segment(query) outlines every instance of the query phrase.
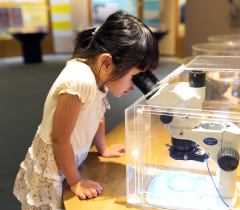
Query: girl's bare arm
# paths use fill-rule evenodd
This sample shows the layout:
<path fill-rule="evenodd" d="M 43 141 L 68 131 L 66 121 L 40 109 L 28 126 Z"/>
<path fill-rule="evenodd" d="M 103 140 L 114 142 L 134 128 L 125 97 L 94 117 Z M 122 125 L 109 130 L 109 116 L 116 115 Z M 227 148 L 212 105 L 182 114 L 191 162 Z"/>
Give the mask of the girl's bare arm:
<path fill-rule="evenodd" d="M 77 96 L 69 94 L 62 94 L 59 99 L 54 115 L 53 121 L 52 136 L 52 142 L 56 158 L 62 171 L 66 178 L 68 183 L 71 187 L 71 190 L 78 196 L 83 199 L 95 197 L 100 194 L 102 189 L 99 183 L 88 180 L 82 178 L 76 165 L 75 162 L 74 154 L 70 139 L 72 133 L 76 124 L 82 105 L 83 105 Z"/>
<path fill-rule="evenodd" d="M 81 178 L 80 174 L 75 163 L 74 153 L 72 146 L 70 142 L 70 138 L 76 123 L 79 114 L 82 106 L 82 104 L 78 97 L 79 96 L 75 96 L 68 94 L 62 94 L 59 99 L 54 115 L 53 121 L 52 136 L 52 140 L 53 146 L 57 160 L 67 180 L 69 185 L 71 186 L 77 183 Z"/>
<path fill-rule="evenodd" d="M 103 117 L 103 121 L 101 122 L 100 123 L 98 129 L 94 138 L 94 142 L 98 151 L 99 152 L 101 156 L 106 157 L 118 157 L 122 156 L 122 153 L 120 152 L 126 152 L 126 148 L 125 145 L 121 144 L 115 144 L 108 146 L 106 146 L 105 139 L 105 117 Z"/>

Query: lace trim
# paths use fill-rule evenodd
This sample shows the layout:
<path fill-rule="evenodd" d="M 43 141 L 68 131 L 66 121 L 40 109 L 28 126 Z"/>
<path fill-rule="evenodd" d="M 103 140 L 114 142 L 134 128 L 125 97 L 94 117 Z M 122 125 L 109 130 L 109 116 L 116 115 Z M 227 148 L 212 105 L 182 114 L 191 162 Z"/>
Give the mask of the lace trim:
<path fill-rule="evenodd" d="M 101 124 L 103 121 L 103 117 L 106 111 L 106 109 L 110 109 L 110 105 L 108 101 L 106 95 L 104 98 L 103 96 L 102 102 L 102 106 L 103 110 L 102 111 L 102 115 L 100 120 Z"/>
<path fill-rule="evenodd" d="M 67 89 L 64 89 L 62 90 L 58 93 L 59 95 L 68 93 L 69 94 L 73 95 L 77 95 L 81 102 L 84 104 L 86 103 L 86 100 L 82 97 L 81 97 L 80 93 Z"/>
<path fill-rule="evenodd" d="M 34 138 L 33 145 L 29 148 L 27 156 L 28 154 L 30 157 L 25 159 L 25 161 L 20 165 L 24 168 L 33 168 L 35 172 L 41 176 L 58 181 L 61 181 L 60 170 L 58 165 L 56 161 L 54 151 L 52 145 L 46 144 L 42 141 L 38 135 Z"/>
<path fill-rule="evenodd" d="M 104 97 L 102 101 L 102 102 L 105 108 L 104 111 L 105 113 L 106 109 L 110 109 L 111 108 L 108 100 L 107 97 Z"/>
<path fill-rule="evenodd" d="M 80 155 L 75 155 L 75 160 L 77 167 L 79 167 L 87 157 L 88 156 L 88 152 L 86 152 Z"/>
<path fill-rule="evenodd" d="M 30 206 L 32 207 L 49 206 L 52 210 L 63 209 L 62 200 L 62 178 L 59 167 L 56 162 L 52 146 L 44 143 L 39 137 L 40 136 L 36 135 L 33 142 L 31 147 L 29 149 L 25 159 L 21 164 L 21 167 L 17 175 L 14 187 L 14 193 L 20 202 L 21 201 L 23 206 Z"/>
<path fill-rule="evenodd" d="M 82 154 L 77 155 L 79 154 L 76 155 L 75 153 L 75 162 L 78 168 L 80 166 L 87 157 L 88 156 L 88 152 L 86 152 Z M 65 177 L 61 170 L 60 169 L 60 173 L 62 176 L 62 181 L 64 181 Z"/>

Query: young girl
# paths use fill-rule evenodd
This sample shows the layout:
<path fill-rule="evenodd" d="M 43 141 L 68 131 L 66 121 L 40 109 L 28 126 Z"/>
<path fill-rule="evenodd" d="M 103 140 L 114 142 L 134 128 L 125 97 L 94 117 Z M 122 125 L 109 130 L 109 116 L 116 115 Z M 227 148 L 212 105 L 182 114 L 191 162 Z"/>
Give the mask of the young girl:
<path fill-rule="evenodd" d="M 150 68 L 158 62 L 159 57 L 158 46 L 157 42 L 149 28 L 138 19 L 124 12 L 118 12 L 111 15 L 101 27 L 97 29 L 91 29 L 84 31 L 77 36 L 72 60 L 68 61 L 66 66 L 56 80 L 50 90 L 45 103 L 42 121 L 37 131 L 34 139 L 25 159 L 22 163 L 15 182 L 14 190 L 14 194 L 22 204 L 22 209 L 63 209 L 62 194 L 62 180 L 66 179 L 72 192 L 81 199 L 93 198 L 100 194 L 103 189 L 99 183 L 83 178 L 79 172 L 78 168 L 87 156 L 88 152 L 93 140 L 101 156 L 106 157 L 116 157 L 121 156 L 121 152 L 125 152 L 125 146 L 120 144 L 107 147 L 105 145 L 105 138 L 104 115 L 105 111 L 109 106 L 106 96 L 108 89 L 115 97 L 120 97 L 133 90 L 132 77 L 140 72 Z"/>

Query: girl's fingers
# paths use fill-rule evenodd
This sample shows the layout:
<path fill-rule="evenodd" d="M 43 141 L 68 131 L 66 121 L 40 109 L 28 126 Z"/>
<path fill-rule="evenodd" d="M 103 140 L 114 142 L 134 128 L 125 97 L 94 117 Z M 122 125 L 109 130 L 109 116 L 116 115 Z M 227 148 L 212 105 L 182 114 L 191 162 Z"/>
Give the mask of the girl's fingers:
<path fill-rule="evenodd" d="M 95 182 L 94 181 L 95 186 L 93 187 L 97 192 L 97 194 L 101 194 L 102 189 L 103 189 L 101 185 L 99 184 L 101 183 Z"/>
<path fill-rule="evenodd" d="M 97 193 L 98 195 L 97 190 L 93 189 L 88 191 L 92 192 L 91 193 L 93 197 L 97 197 Z"/>
<path fill-rule="evenodd" d="M 86 196 L 82 193 L 79 194 L 80 199 L 81 199 L 85 200 L 86 198 Z"/>
<path fill-rule="evenodd" d="M 101 186 L 97 188 L 96 187 L 97 194 L 101 194 L 101 193 L 103 189 Z"/>
<path fill-rule="evenodd" d="M 90 199 L 94 197 L 93 196 L 91 192 L 89 191 L 87 191 L 83 194 L 86 194 L 84 195 Z"/>

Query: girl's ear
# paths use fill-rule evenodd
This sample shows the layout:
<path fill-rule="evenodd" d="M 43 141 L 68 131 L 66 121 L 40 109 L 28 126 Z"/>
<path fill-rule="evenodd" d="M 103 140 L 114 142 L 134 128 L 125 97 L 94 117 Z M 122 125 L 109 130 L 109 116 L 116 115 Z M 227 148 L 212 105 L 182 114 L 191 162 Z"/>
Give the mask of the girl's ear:
<path fill-rule="evenodd" d="M 102 54 L 101 54 L 99 58 L 99 63 L 101 67 L 101 72 L 102 70 L 105 71 L 109 71 L 110 68 L 109 68 L 112 64 L 112 56 L 110 54 L 106 53 Z"/>

